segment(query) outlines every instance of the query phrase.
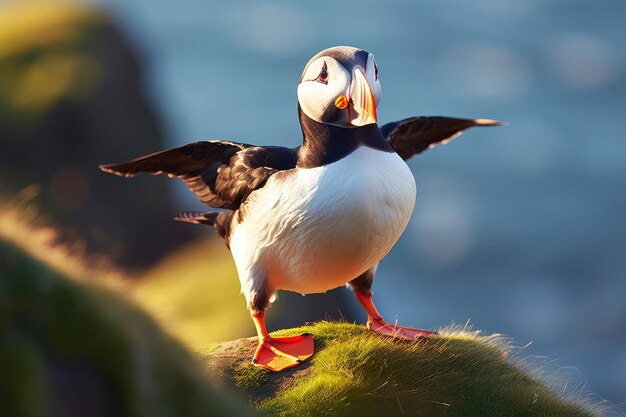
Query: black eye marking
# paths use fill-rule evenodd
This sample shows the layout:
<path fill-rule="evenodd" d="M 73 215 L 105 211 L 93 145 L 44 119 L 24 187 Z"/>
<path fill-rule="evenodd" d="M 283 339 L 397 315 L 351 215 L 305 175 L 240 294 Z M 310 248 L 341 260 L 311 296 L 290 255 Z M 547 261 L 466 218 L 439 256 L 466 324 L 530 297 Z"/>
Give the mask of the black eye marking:
<path fill-rule="evenodd" d="M 378 68 L 376 64 L 377 63 L 374 63 L 375 71 L 375 80 L 378 80 L 378 75 L 379 73 Z"/>
<path fill-rule="evenodd" d="M 325 61 L 324 62 L 322 68 L 316 80 L 317 81 L 327 85 L 328 82 L 328 74 L 327 65 Z"/>

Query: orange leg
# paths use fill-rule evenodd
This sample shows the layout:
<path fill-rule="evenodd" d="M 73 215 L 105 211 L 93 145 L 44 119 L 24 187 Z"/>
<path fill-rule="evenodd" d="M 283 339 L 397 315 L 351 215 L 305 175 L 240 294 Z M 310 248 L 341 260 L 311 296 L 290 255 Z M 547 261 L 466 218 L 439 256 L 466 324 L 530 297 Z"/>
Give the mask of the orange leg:
<path fill-rule="evenodd" d="M 421 338 L 427 338 L 436 333 L 430 331 L 410 328 L 388 323 L 383 319 L 372 301 L 372 291 L 366 291 L 354 290 L 357 299 L 367 313 L 368 317 L 367 327 L 371 330 L 377 333 L 390 336 L 401 339 L 411 340 Z"/>
<path fill-rule="evenodd" d="M 251 311 L 251 316 L 256 328 L 259 340 L 259 344 L 252 360 L 253 364 L 260 366 L 275 372 L 278 372 L 298 365 L 314 354 L 314 349 L 313 336 L 310 334 L 305 334 L 280 338 L 270 336 L 265 325 L 263 312 L 255 312 Z"/>

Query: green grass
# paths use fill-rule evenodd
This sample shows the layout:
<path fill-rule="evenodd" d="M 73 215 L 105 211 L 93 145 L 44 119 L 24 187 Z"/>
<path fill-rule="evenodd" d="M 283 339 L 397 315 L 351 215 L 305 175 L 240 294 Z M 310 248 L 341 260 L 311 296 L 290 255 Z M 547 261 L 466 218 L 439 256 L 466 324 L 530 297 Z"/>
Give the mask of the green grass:
<path fill-rule="evenodd" d="M 249 391 L 261 412 L 273 416 L 396 416 L 401 415 L 463 417 L 473 416 L 488 417 L 520 416 L 587 417 L 595 415 L 583 402 L 576 399 L 574 393 L 564 397 L 557 395 L 546 376 L 511 354 L 514 350 L 506 339 L 498 335 L 483 337 L 478 333 L 455 327 L 442 329 L 441 334 L 427 341 L 409 342 L 384 338 L 370 332 L 364 327 L 346 323 L 321 322 L 310 326 L 276 332 L 275 336 L 309 332 L 315 335 L 316 352 L 307 370 L 307 364 L 283 375 L 272 375 L 249 364 L 249 358 L 244 358 L 232 369 L 233 379 L 238 386 Z M 241 343 L 255 343 L 252 339 Z"/>
<path fill-rule="evenodd" d="M 20 221 L 17 208 L 0 209 L 0 402 L 3 416 L 85 415 L 138 416 L 218 416 L 249 415 L 233 403 L 231 395 L 216 387 L 207 374 L 202 363 L 164 331 L 148 316 L 123 295 L 115 274 L 90 270 L 85 260 L 76 260 L 71 250 L 51 243 L 49 232 Z"/>
<path fill-rule="evenodd" d="M 271 376 L 271 372 L 263 368 L 254 366 L 249 366 L 244 368 L 243 368 L 238 372 L 234 373 L 234 382 L 237 387 L 245 391 L 252 391 L 260 389 L 262 386 L 268 382 Z"/>

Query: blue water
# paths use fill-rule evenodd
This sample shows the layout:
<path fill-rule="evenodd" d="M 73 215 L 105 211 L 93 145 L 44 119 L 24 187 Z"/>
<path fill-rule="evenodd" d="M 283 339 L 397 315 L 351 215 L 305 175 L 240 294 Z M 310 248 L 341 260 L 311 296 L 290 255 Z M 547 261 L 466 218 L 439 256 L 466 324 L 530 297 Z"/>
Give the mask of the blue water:
<path fill-rule="evenodd" d="M 388 1 L 241 2 L 114 0 L 105 2 L 145 58 L 149 92 L 167 125 L 172 146 L 202 139 L 224 138 L 260 144 L 297 145 L 300 139 L 295 89 L 304 63 L 316 52 L 328 46 L 345 44 L 363 47 L 376 55 L 383 91 L 378 120 L 384 122 L 414 115 L 444 115 L 493 118 L 510 122 L 507 127 L 474 129 L 449 145 L 433 149 L 409 162 L 418 182 L 418 200 L 414 216 L 404 236 L 379 269 L 375 290 L 382 311 L 405 324 L 430 328 L 469 321 L 478 329 L 509 334 L 520 345 L 533 342 L 523 353 L 547 355 L 576 382 L 587 381 L 587 389 L 614 403 L 626 401 L 626 4 L 621 0 L 481 0 L 470 2 L 460 0 L 408 2 Z M 176 204 L 185 209 L 199 207 L 184 187 L 177 187 Z"/>

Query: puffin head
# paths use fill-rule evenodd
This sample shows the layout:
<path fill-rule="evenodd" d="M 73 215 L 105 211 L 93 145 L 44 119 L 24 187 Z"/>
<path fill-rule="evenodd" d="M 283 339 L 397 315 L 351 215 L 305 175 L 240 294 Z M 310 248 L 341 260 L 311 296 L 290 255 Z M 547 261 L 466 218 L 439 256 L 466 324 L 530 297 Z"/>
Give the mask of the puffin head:
<path fill-rule="evenodd" d="M 310 59 L 303 71 L 297 90 L 299 106 L 302 112 L 311 119 L 321 123 L 348 128 L 368 125 L 377 123 L 376 109 L 381 95 L 381 88 L 378 76 L 378 69 L 373 55 L 361 49 L 345 46 L 339 46 L 323 50 Z"/>

